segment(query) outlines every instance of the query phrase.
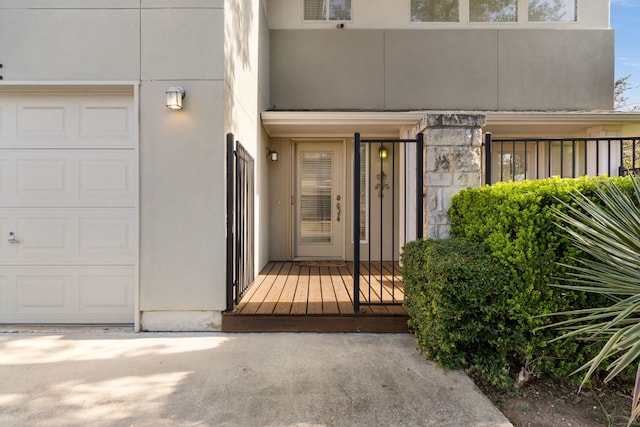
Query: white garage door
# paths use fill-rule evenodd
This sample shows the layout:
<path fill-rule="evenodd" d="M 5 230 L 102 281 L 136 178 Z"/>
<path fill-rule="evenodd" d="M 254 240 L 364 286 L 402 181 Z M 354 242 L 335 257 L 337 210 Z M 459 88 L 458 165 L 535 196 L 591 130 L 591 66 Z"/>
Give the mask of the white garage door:
<path fill-rule="evenodd" d="M 104 93 L 65 95 L 60 92 L 45 93 L 0 93 L 0 323 L 132 323 L 134 319 L 134 296 L 138 239 L 137 212 L 137 126 L 132 94 Z"/>

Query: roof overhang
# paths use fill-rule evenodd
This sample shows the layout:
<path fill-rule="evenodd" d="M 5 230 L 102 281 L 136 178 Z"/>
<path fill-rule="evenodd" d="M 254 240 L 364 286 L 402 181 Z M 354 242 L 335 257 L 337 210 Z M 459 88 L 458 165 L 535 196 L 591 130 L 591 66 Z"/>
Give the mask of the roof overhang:
<path fill-rule="evenodd" d="M 398 136 L 402 131 L 413 129 L 423 116 L 434 111 L 387 112 L 357 112 L 347 111 L 343 112 L 329 111 L 266 111 L 261 113 L 262 123 L 270 137 L 350 137 L 355 131 L 367 136 Z M 568 136 L 576 134 L 583 134 L 590 128 L 597 126 L 622 126 L 626 124 L 640 124 L 640 113 L 598 111 L 594 112 L 471 112 L 478 114 L 485 114 L 487 118 L 486 131 L 502 136 L 552 135 L 559 136 Z"/>

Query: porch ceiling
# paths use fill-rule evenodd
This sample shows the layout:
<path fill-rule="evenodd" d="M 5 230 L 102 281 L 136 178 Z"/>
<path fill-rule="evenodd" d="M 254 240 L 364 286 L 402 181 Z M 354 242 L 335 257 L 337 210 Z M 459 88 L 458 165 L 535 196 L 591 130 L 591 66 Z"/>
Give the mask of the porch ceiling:
<path fill-rule="evenodd" d="M 429 111 L 391 112 L 322 112 L 300 111 L 266 111 L 261 114 L 262 123 L 270 137 L 324 137 L 331 136 L 348 137 L 357 131 L 367 136 L 398 136 L 405 130 L 413 129 L 415 125 Z M 619 126 L 632 123 L 640 124 L 640 113 L 599 111 L 595 112 L 476 112 L 487 116 L 487 124 L 484 130 L 499 136 L 567 136 L 584 134 L 590 128 L 597 126 Z"/>
<path fill-rule="evenodd" d="M 268 133 L 272 137 L 310 137 L 325 136 L 348 137 L 358 132 L 368 136 L 397 136 L 404 129 L 411 129 L 423 116 L 425 112 L 325 112 L 293 111 L 267 111 L 261 113 L 262 123 Z"/>

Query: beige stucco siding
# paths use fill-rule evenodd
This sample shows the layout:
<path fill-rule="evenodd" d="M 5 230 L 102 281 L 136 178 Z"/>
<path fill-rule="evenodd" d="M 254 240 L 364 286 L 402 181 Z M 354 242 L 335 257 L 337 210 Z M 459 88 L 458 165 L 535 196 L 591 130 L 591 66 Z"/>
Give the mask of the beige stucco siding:
<path fill-rule="evenodd" d="M 384 48 L 385 56 L 385 109 L 428 109 L 432 106 L 442 109 L 458 109 L 465 110 L 498 108 L 497 72 L 498 68 L 498 53 L 495 48 L 498 38 L 498 31 L 490 30 L 472 32 L 457 30 L 427 31 L 419 30 L 392 30 L 384 32 L 385 42 Z"/>
<path fill-rule="evenodd" d="M 372 109 L 385 109 L 384 99 L 385 83 L 384 32 L 374 30 L 352 31 L 285 30 L 271 32 L 271 102 L 275 109 Z"/>
<path fill-rule="evenodd" d="M 300 109 L 331 110 L 349 109 L 378 110 L 442 109 L 543 111 L 552 110 L 592 110 L 612 108 L 613 62 L 613 32 L 609 30 L 590 30 L 468 29 L 464 30 L 278 30 L 271 31 L 271 102 L 277 110 L 296 110 Z"/>
<path fill-rule="evenodd" d="M 249 152 L 254 159 L 255 183 L 254 215 L 255 219 L 255 250 L 254 267 L 256 272 L 269 261 L 268 247 L 269 243 L 268 210 L 269 197 L 267 160 L 268 136 L 262 127 L 260 120 L 260 112 L 269 108 L 269 33 L 264 2 L 260 0 L 225 0 L 224 35 L 224 112 L 225 116 L 224 131 L 233 133 L 235 140 L 240 142 Z"/>
<path fill-rule="evenodd" d="M 613 108 L 614 61 L 613 30 L 504 30 L 499 32 L 499 110 L 607 110 Z"/>
<path fill-rule="evenodd" d="M 138 79 L 140 75 L 140 10 L 131 9 L 4 9 L 0 15 L 0 51 L 3 66 L 2 73 L 4 80 L 131 80 Z"/>

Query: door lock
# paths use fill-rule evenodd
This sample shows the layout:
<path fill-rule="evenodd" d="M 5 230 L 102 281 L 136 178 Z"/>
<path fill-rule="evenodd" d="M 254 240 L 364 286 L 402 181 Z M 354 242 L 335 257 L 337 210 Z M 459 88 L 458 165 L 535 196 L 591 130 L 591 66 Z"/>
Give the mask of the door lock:
<path fill-rule="evenodd" d="M 11 244 L 20 243 L 19 240 L 17 240 L 14 232 L 9 232 L 9 237 L 8 242 Z"/>

